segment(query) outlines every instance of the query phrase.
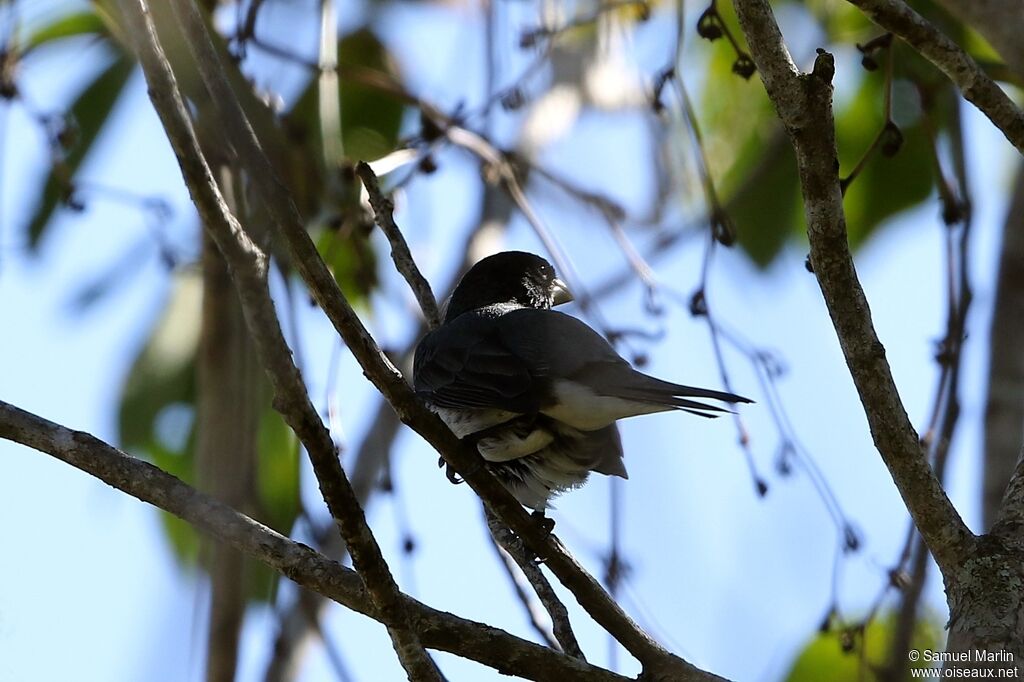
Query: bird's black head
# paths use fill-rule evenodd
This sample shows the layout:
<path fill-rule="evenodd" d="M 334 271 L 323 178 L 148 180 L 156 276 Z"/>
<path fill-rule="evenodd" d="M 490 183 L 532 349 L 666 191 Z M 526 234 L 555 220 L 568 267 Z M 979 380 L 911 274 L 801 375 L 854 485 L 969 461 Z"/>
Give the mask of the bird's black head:
<path fill-rule="evenodd" d="M 506 303 L 541 309 L 548 309 L 555 305 L 571 301 L 572 297 L 564 283 L 558 278 L 552 265 L 542 258 L 531 253 L 510 251 L 490 256 L 476 263 L 462 278 L 450 298 L 445 315 L 445 321 L 453 320 L 463 313 L 490 305 Z"/>

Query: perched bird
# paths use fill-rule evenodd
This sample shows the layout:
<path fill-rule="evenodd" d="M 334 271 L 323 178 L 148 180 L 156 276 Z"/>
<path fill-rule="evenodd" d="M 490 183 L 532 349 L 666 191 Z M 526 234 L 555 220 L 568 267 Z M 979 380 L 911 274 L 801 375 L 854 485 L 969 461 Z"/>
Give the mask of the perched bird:
<path fill-rule="evenodd" d="M 628 478 L 616 419 L 676 409 L 711 418 L 728 410 L 689 398 L 707 398 L 731 403 L 752 402 L 735 394 L 675 384 L 646 375 L 632 368 L 601 335 L 576 318 L 550 309 L 573 298 L 550 264 L 541 257 L 525 252 L 503 252 L 481 260 L 464 275 L 447 303 L 442 324 L 419 341 L 414 358 L 414 390 L 460 439 L 473 441 L 490 469 L 522 505 L 542 512 L 555 494 L 584 485 L 591 471 Z"/>

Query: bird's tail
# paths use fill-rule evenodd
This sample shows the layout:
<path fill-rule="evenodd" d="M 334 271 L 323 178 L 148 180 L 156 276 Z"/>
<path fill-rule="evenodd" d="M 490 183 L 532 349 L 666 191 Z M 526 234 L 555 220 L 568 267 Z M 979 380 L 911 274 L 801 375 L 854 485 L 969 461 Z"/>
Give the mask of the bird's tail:
<path fill-rule="evenodd" d="M 732 411 L 725 408 L 689 399 L 692 398 L 703 398 L 720 401 L 731 404 L 742 403 L 753 403 L 750 399 L 731 393 L 677 384 L 652 377 L 634 370 L 627 374 L 616 368 L 609 368 L 616 376 L 610 376 L 598 384 L 614 388 L 608 393 L 620 398 L 677 409 L 705 417 L 715 417 Z"/>

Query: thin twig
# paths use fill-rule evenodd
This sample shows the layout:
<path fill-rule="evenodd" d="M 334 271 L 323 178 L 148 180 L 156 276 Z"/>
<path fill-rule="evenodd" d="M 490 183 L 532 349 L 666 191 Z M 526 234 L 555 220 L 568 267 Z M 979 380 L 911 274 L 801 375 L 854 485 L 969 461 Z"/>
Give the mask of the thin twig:
<path fill-rule="evenodd" d="M 513 566 L 506 569 L 514 572 L 516 565 L 531 587 L 550 618 L 554 642 L 540 623 L 530 598 L 519 586 L 513 575 L 513 583 L 517 585 L 517 591 L 521 600 L 528 611 L 533 625 L 551 645 L 575 658 L 586 660 L 581 650 L 570 623 L 567 609 L 557 596 L 542 572 L 534 557 L 530 556 L 522 542 L 494 514 L 486 513 L 486 523 L 493 542 L 501 554 L 513 562 Z"/>
<path fill-rule="evenodd" d="M 440 325 L 441 319 L 436 300 L 429 283 L 420 271 L 413 258 L 405 238 L 394 220 L 394 205 L 391 199 L 383 194 L 376 175 L 367 163 L 359 162 L 356 167 L 356 173 L 361 178 L 366 189 L 378 224 L 386 236 L 391 246 L 391 256 L 396 268 L 406 281 L 413 292 L 430 329 L 435 329 Z"/>

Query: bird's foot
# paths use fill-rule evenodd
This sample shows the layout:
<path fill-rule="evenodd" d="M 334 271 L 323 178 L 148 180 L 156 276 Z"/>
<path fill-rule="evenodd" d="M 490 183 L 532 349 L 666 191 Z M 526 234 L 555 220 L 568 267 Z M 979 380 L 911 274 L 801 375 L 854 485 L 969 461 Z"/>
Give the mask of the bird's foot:
<path fill-rule="evenodd" d="M 542 532 L 549 535 L 553 530 L 555 526 L 555 520 L 546 516 L 545 510 L 536 510 L 531 513 L 531 516 L 535 521 Z"/>
<path fill-rule="evenodd" d="M 531 518 L 543 534 L 550 535 L 554 529 L 555 523 L 554 519 L 547 517 L 544 510 L 536 510 L 531 513 Z M 533 563 L 540 566 L 546 562 L 547 557 L 543 555 L 537 554 L 526 548 Z"/>
<path fill-rule="evenodd" d="M 451 465 L 447 464 L 443 457 L 439 457 L 438 462 L 438 468 L 446 467 L 445 475 L 452 484 L 460 484 L 465 482 L 455 471 Z"/>

